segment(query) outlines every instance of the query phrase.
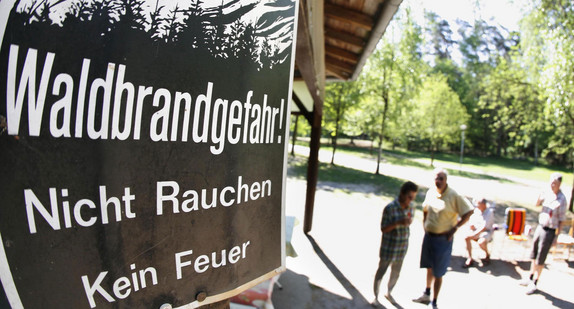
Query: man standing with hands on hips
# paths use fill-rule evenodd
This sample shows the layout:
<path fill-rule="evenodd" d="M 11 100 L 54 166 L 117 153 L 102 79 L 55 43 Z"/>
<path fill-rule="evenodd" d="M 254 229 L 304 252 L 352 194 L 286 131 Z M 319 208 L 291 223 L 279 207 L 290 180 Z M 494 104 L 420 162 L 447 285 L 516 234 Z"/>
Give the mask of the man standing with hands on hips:
<path fill-rule="evenodd" d="M 533 294 L 537 289 L 537 284 L 544 266 L 547 255 L 556 237 L 560 232 L 562 223 L 566 218 L 566 198 L 560 189 L 563 176 L 559 173 L 553 173 L 550 178 L 550 189 L 539 195 L 536 206 L 543 206 L 539 215 L 539 223 L 533 237 L 533 247 L 530 255 L 531 261 L 532 259 L 529 277 L 521 281 L 520 284 L 528 286 L 526 294 Z"/>
<path fill-rule="evenodd" d="M 467 222 L 473 211 L 473 207 L 467 199 L 448 186 L 447 181 L 447 171 L 439 168 L 434 170 L 434 176 L 435 188 L 430 188 L 427 192 L 423 205 L 423 221 L 425 233 L 423 241 L 421 254 L 420 267 L 427 269 L 426 282 L 426 288 L 422 296 L 412 300 L 415 302 L 430 304 L 430 308 L 437 308 L 437 300 L 442 283 L 442 278 L 445 274 L 450 263 L 452 250 L 453 236 L 457 229 Z M 430 297 L 431 285 L 433 289 L 432 303 Z"/>

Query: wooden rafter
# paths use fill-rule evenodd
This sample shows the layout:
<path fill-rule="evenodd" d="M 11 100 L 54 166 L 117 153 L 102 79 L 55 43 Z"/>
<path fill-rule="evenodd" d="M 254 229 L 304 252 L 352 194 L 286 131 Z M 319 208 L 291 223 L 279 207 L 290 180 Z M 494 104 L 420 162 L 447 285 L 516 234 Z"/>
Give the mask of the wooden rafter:
<path fill-rule="evenodd" d="M 328 55 L 325 58 L 326 63 L 342 70 L 349 73 L 351 75 L 354 70 L 354 65 L 349 63 L 332 57 Z"/>
<path fill-rule="evenodd" d="M 329 74 L 338 78 L 338 79 L 345 80 L 349 79 L 351 75 L 350 74 L 339 69 L 335 67 L 328 64 L 326 64 L 326 70 Z"/>
<path fill-rule="evenodd" d="M 333 56 L 340 59 L 344 59 L 349 61 L 355 63 L 359 60 L 359 55 L 345 49 L 340 48 L 338 47 L 326 45 L 325 50 L 326 54 Z"/>
<path fill-rule="evenodd" d="M 325 16 L 353 25 L 363 28 L 370 31 L 373 27 L 375 23 L 373 17 L 363 13 L 350 10 L 350 9 L 338 6 L 327 2 L 325 5 Z"/>
<path fill-rule="evenodd" d="M 364 39 L 344 32 L 342 32 L 332 28 L 326 27 L 325 32 L 325 37 L 329 39 L 331 39 L 352 45 L 361 48 L 365 46 L 366 42 Z"/>

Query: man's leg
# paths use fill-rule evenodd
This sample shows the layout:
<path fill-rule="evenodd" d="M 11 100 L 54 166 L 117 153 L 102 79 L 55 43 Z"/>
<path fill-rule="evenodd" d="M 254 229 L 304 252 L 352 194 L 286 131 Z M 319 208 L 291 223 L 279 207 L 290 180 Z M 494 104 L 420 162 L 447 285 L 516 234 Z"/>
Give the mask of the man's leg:
<path fill-rule="evenodd" d="M 426 268 L 427 270 L 426 283 L 426 287 L 424 293 L 419 297 L 411 300 L 415 302 L 427 304 L 430 302 L 430 289 L 433 279 L 433 275 L 432 271 L 433 263 L 431 255 L 431 239 L 428 233 L 425 233 L 423 240 L 421 253 L 420 268 Z"/>
<path fill-rule="evenodd" d="M 401 259 L 400 261 L 398 261 L 392 262 L 391 267 L 390 278 L 388 284 L 387 294 L 390 295 L 392 291 L 398 280 L 402 266 L 403 262 Z"/>
<path fill-rule="evenodd" d="M 467 254 L 467 262 L 466 264 L 470 263 L 471 260 L 472 262 L 472 243 L 471 245 L 472 236 L 469 236 L 465 237 L 465 238 Z"/>
<path fill-rule="evenodd" d="M 437 277 L 434 279 L 433 294 L 433 302 L 436 302 L 438 298 L 439 293 L 441 288 L 442 282 L 442 277 Z"/>
<path fill-rule="evenodd" d="M 435 280 L 433 273 L 432 268 L 427 268 L 426 284 L 426 288 L 429 289 L 430 289 L 432 284 L 433 284 L 434 278 Z"/>
<path fill-rule="evenodd" d="M 431 288 L 434 278 L 433 273 L 431 268 L 427 268 L 426 283 L 426 287 L 424 293 L 419 297 L 412 300 L 415 302 L 426 304 L 430 303 L 430 292 Z"/>
<path fill-rule="evenodd" d="M 540 250 L 538 255 L 536 259 L 532 263 L 531 277 L 531 281 L 527 289 L 526 294 L 530 294 L 534 293 L 537 289 L 537 284 L 540 277 L 541 273 L 544 268 L 546 258 L 553 243 L 555 237 L 555 233 L 554 229 L 549 231 L 545 231 L 541 233 Z"/>
<path fill-rule="evenodd" d="M 536 260 L 538 259 L 539 255 L 539 250 L 540 236 L 542 232 L 543 234 L 543 229 L 539 226 L 538 226 L 534 233 L 532 247 L 530 255 L 531 262 L 530 269 L 528 276 L 528 278 L 524 278 L 520 283 L 522 285 L 528 285 L 533 279 L 535 271 L 536 265 Z"/>
<path fill-rule="evenodd" d="M 391 262 L 381 259 L 379 263 L 378 269 L 375 275 L 374 284 L 373 289 L 374 287 L 375 300 L 379 299 L 378 298 L 381 281 L 390 263 Z"/>
<path fill-rule="evenodd" d="M 490 253 L 489 255 L 487 244 L 488 246 L 488 240 L 485 238 L 480 238 L 478 241 L 479 246 L 485 253 L 486 254 L 485 258 L 488 262 L 490 259 Z"/>
<path fill-rule="evenodd" d="M 533 274 L 534 274 L 533 280 L 536 281 L 539 279 L 542 272 L 544 268 L 544 264 L 540 265 L 536 264 L 533 262 L 534 268 Z"/>

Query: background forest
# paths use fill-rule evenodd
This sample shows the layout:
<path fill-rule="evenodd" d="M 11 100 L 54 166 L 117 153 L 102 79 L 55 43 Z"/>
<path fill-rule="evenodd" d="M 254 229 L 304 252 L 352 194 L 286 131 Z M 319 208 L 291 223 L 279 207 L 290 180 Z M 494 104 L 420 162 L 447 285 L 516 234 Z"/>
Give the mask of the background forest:
<path fill-rule="evenodd" d="M 483 20 L 457 21 L 459 39 L 455 40 L 451 25 L 435 13 L 426 11 L 424 27 L 415 21 L 408 6 L 402 6 L 357 81 L 329 83 L 326 90 L 323 122 L 324 134 L 336 141 L 337 137 L 361 137 L 376 141 L 379 146 L 405 148 L 409 150 L 429 151 L 433 157 L 435 151 L 448 152 L 460 152 L 463 129 L 465 133 L 465 152 L 481 156 L 494 156 L 538 160 L 543 159 L 548 163 L 572 167 L 574 160 L 574 108 L 571 102 L 574 92 L 574 1 L 528 0 L 518 31 L 511 31 Z M 305 124 L 301 121 L 298 134 L 305 134 Z"/>

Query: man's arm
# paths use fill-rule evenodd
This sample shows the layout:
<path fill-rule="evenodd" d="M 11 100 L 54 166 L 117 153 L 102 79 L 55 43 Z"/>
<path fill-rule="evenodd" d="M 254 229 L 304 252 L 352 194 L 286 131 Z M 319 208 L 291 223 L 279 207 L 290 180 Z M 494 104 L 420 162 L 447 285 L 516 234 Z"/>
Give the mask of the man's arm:
<path fill-rule="evenodd" d="M 386 207 L 383 213 L 383 221 L 381 224 L 381 230 L 383 233 L 387 233 L 402 225 L 409 225 L 412 221 L 412 219 L 406 217 L 392 222 L 385 225 L 383 225 L 384 223 L 384 219 L 389 217 L 390 215 L 391 221 L 393 216 L 391 211 L 387 211 Z"/>
<path fill-rule="evenodd" d="M 399 226 L 402 225 L 409 225 L 410 223 L 410 219 L 408 218 L 405 218 L 398 220 L 387 225 L 381 227 L 381 231 L 384 233 L 387 233 L 393 230 Z"/>
<path fill-rule="evenodd" d="M 454 234 L 460 226 L 464 225 L 469 219 L 473 212 L 473 210 L 470 210 L 461 216 L 458 222 L 448 233 L 448 239 L 449 241 L 453 239 L 452 238 Z"/>
<path fill-rule="evenodd" d="M 544 200 L 543 193 L 539 194 L 539 196 L 535 205 L 536 207 L 541 206 Z"/>

